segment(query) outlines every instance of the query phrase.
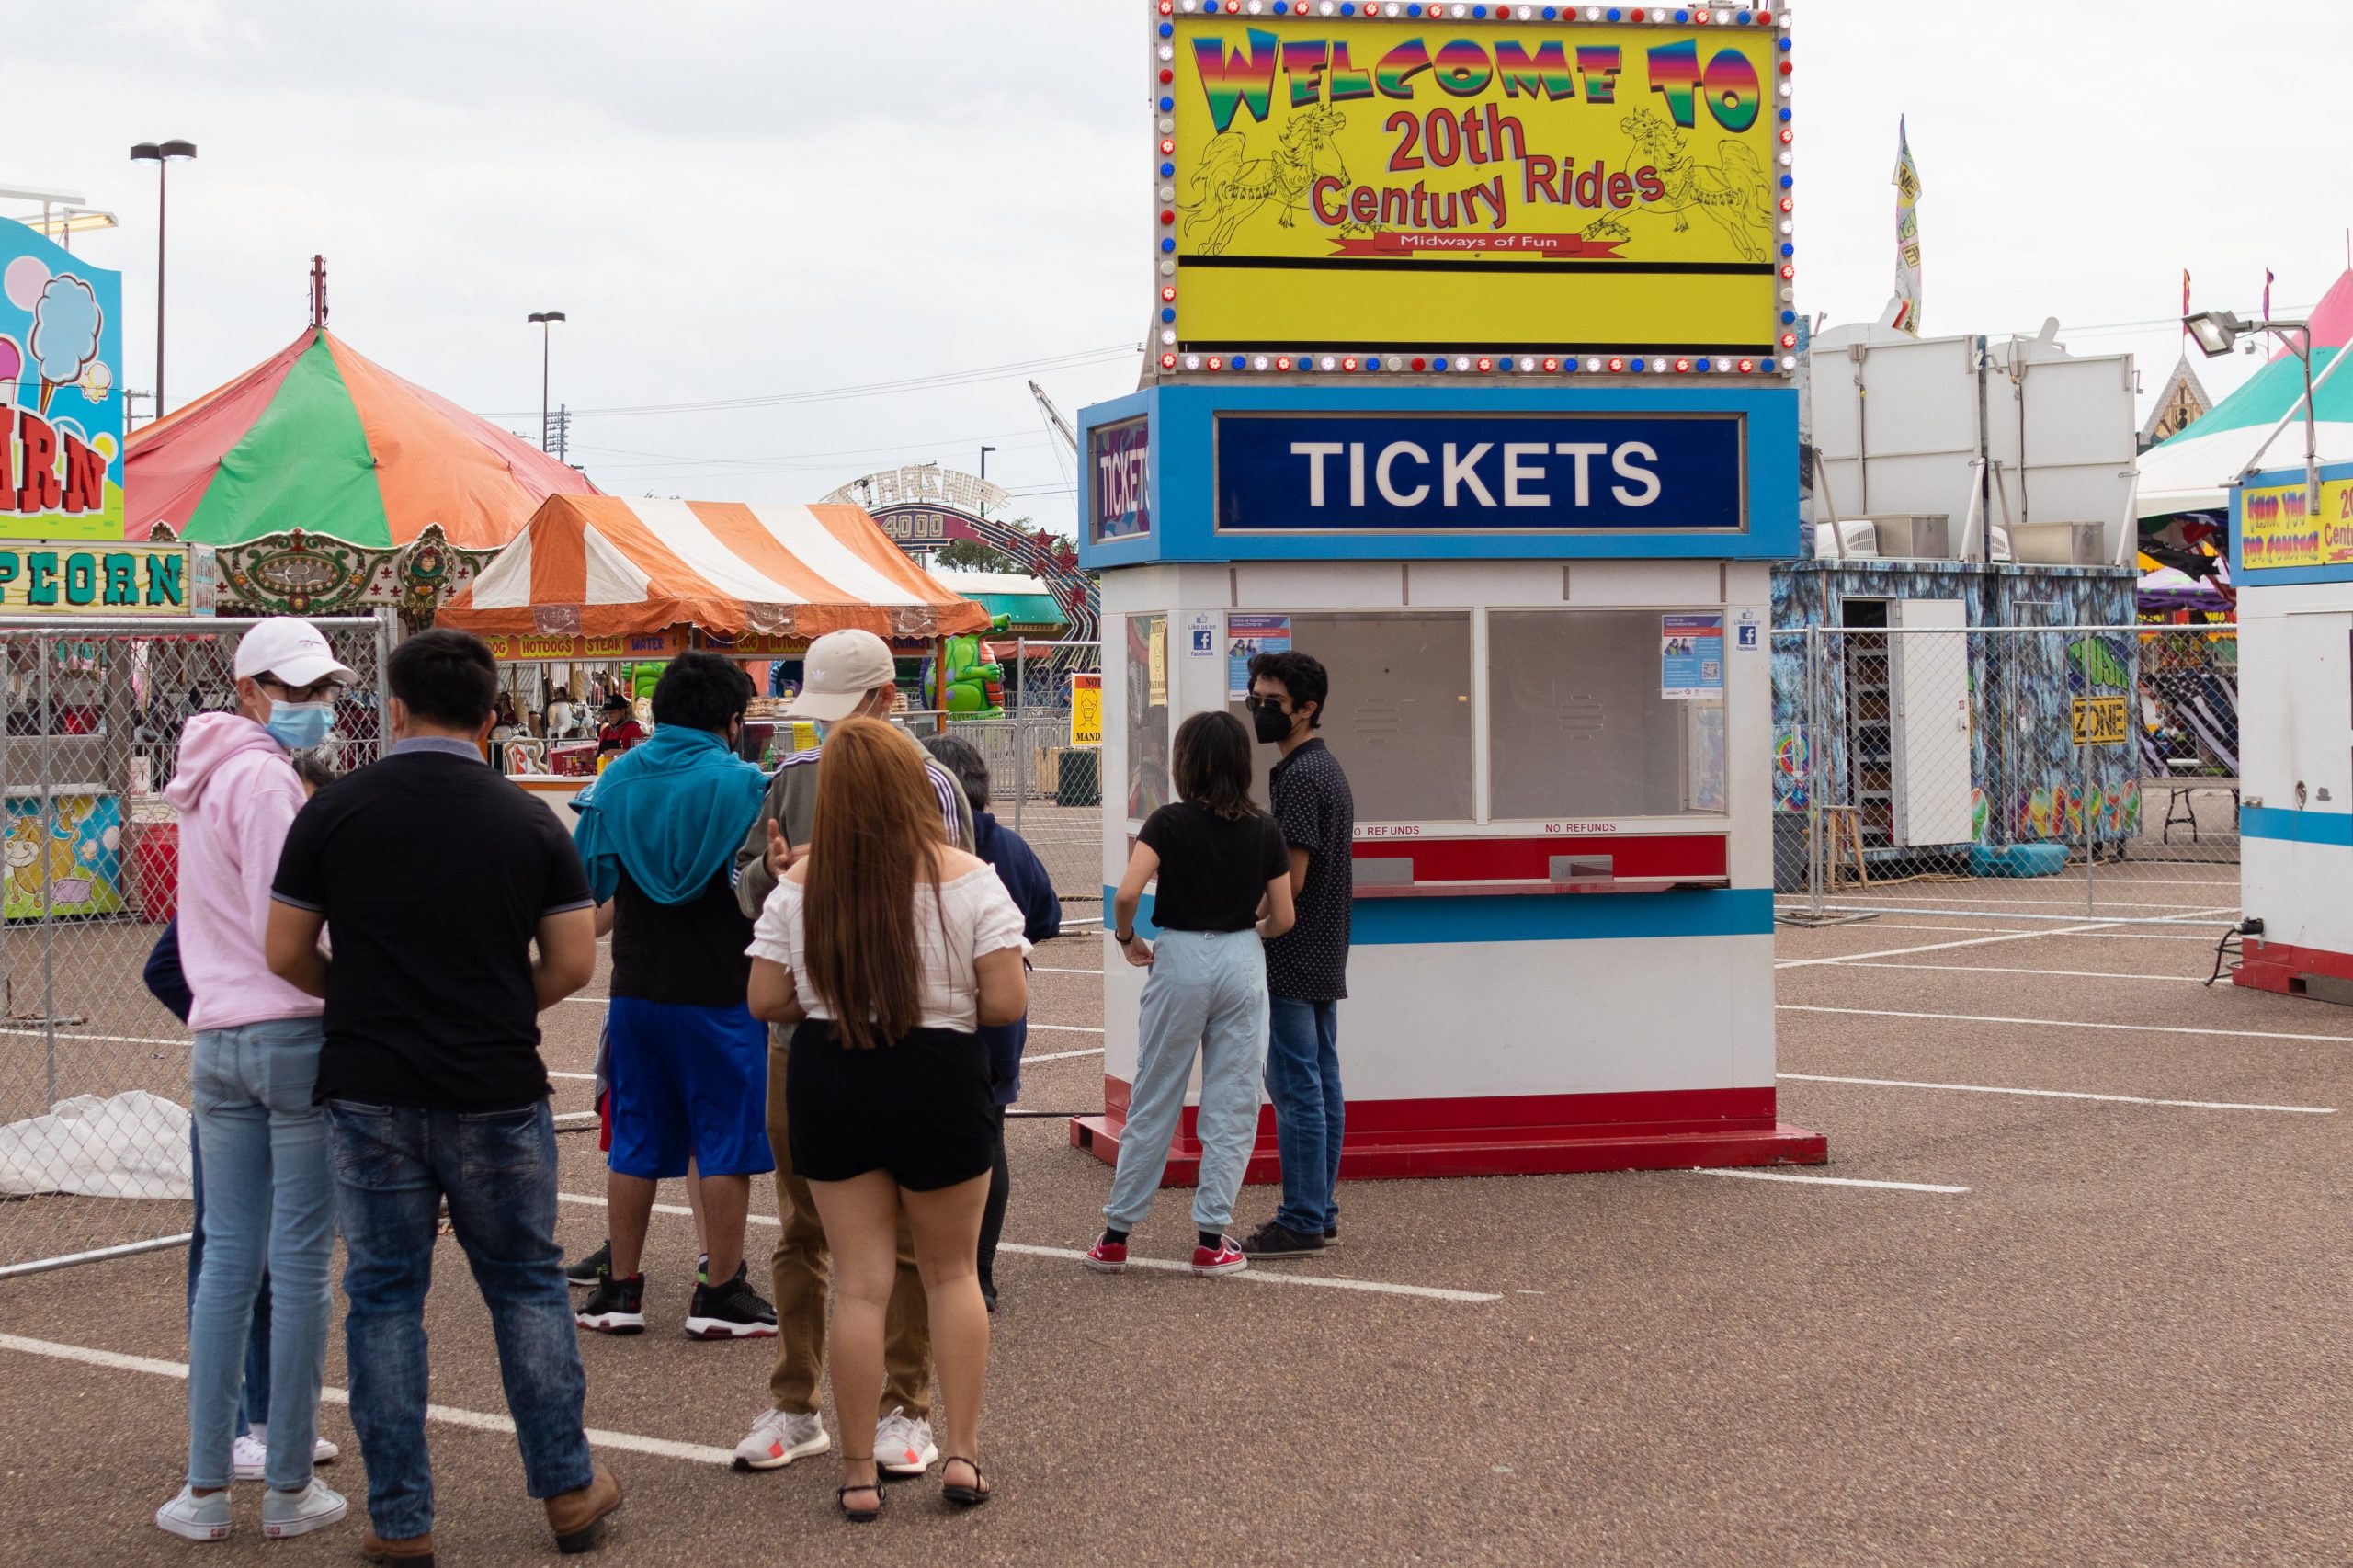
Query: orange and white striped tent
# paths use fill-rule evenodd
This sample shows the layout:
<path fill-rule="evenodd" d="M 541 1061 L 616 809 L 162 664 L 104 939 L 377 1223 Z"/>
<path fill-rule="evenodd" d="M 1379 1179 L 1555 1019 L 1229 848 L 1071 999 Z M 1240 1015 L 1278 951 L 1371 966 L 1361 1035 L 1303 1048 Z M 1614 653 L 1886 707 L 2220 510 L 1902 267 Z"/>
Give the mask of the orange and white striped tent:
<path fill-rule="evenodd" d="M 480 633 L 574 634 L 589 637 L 656 634 L 682 626 L 725 637 L 751 635 L 810 639 L 836 630 L 865 629 L 889 639 L 929 639 L 984 630 L 989 613 L 930 576 L 896 547 L 864 509 L 851 504 L 759 505 L 557 494 L 541 505 L 524 529 L 436 617 L 438 623 Z"/>

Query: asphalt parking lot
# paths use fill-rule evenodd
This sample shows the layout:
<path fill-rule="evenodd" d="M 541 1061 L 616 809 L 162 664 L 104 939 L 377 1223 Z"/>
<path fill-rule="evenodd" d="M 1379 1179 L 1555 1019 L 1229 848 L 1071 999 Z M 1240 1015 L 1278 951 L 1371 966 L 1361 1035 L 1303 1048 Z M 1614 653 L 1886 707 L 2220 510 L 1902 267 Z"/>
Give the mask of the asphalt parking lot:
<path fill-rule="evenodd" d="M 1829 1134 L 1829 1165 L 1742 1175 L 1694 1172 L 1366 1184 L 1344 1187 L 1344 1249 L 1222 1281 L 1147 1270 L 1103 1279 L 1077 1268 L 1108 1177 L 1051 1119 L 1017 1123 L 983 1442 L 997 1503 L 951 1518 L 928 1487 L 897 1487 L 880 1527 L 852 1531 L 832 1515 L 835 1466 L 817 1459 L 764 1476 L 731 1472 L 725 1456 L 764 1401 L 768 1346 L 694 1344 L 667 1328 L 685 1310 L 694 1248 L 684 1210 L 654 1222 L 643 1337 L 588 1340 L 589 1419 L 631 1497 L 606 1562 L 703 1564 L 816 1551 L 840 1562 L 898 1562 L 945 1550 L 962 1562 L 1692 1563 L 2303 1563 L 2342 1561 L 2353 1445 L 2336 1408 L 2352 1329 L 2341 1304 L 2353 1186 L 2342 1101 L 2353 1016 L 2320 1004 L 2201 984 L 2226 915 L 2163 926 L 1953 915 L 1897 915 L 1779 935 L 1781 1118 Z M 264 1550 L 249 1496 L 232 1541 L 202 1549 L 162 1537 L 148 1521 L 185 1464 L 183 1256 L 175 1251 L 0 1283 L 0 1495 L 11 1550 L 40 1563 L 356 1561 L 364 1477 L 346 1411 L 330 1402 L 322 1427 L 346 1452 L 326 1475 L 356 1503 L 347 1526 Z M 554 1561 L 503 1420 L 486 1321 L 452 1252 L 431 1306 L 443 1563 Z M 1024 1106 L 1050 1111 L 1098 1105 L 1101 937 L 1083 934 L 1040 949 Z M 564 1005 L 549 1031 L 560 1111 L 586 1108 L 598 1005 Z M 601 1235 L 601 1167 L 589 1136 L 564 1139 L 563 1240 L 576 1252 Z M 1190 1245 L 1181 1204 L 1165 1203 L 1138 1237 L 1142 1255 L 1176 1260 Z M 1897 886 L 1870 896 L 1916 908 L 1937 890 Z M 1246 1224 L 1272 1205 L 1254 1187 L 1241 1205 Z M 338 1332 L 326 1377 L 345 1381 Z"/>

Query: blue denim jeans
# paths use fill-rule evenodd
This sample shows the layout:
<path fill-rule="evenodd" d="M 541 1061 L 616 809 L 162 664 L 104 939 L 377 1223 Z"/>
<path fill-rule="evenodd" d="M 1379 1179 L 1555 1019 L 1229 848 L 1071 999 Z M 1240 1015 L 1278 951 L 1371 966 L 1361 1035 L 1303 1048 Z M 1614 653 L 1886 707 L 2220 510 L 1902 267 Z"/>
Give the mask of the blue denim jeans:
<path fill-rule="evenodd" d="M 323 1035 L 320 1018 L 307 1017 L 198 1031 L 193 1047 L 191 1086 L 195 1123 L 204 1153 L 205 1245 L 189 1332 L 189 1485 L 225 1487 L 233 1482 L 232 1451 L 257 1291 L 266 1267 L 273 1284 L 267 1479 L 272 1487 L 296 1491 L 309 1483 L 330 1301 L 328 1275 L 335 1218 L 323 1116 L 312 1102 Z"/>
<path fill-rule="evenodd" d="M 268 1422 L 270 1334 L 270 1290 L 266 1267 L 255 1300 L 253 1319 L 245 1350 L 243 1385 L 234 1429 L 235 1437 L 248 1437 L 253 1421 Z M 193 1196 L 194 1199 L 187 1276 L 188 1317 L 192 1330 L 204 1250 L 204 1210 L 201 1141 L 192 1116 L 189 1126 Z"/>
<path fill-rule="evenodd" d="M 1284 1196 L 1276 1219 L 1287 1228 L 1304 1234 L 1318 1234 L 1336 1226 L 1338 1213 L 1335 1195 L 1341 1160 L 1345 1104 L 1336 1052 L 1336 1003 L 1271 997 L 1270 1043 L 1264 1077 L 1274 1108 Z"/>
<path fill-rule="evenodd" d="M 1224 1231 L 1256 1139 L 1259 1103 L 1258 1083 L 1268 1043 L 1264 947 L 1255 929 L 1230 933 L 1163 931 L 1154 942 L 1154 960 L 1142 994 L 1139 1051 L 1111 1192 L 1103 1212 L 1114 1227 L 1130 1231 L 1145 1217 L 1164 1173 L 1198 1050 L 1200 1062 L 1200 1094 L 1196 1130 L 1202 1152 L 1192 1217 L 1199 1231 Z"/>
<path fill-rule="evenodd" d="M 553 1238 L 558 1187 L 553 1122 L 546 1101 L 498 1112 L 469 1113 L 330 1100 L 326 1108 L 346 1244 L 347 1344 L 352 1413 L 368 1473 L 369 1521 L 381 1539 L 412 1539 L 434 1528 L 434 1488 L 424 1428 L 429 1381 L 423 1309 L 430 1280 L 441 1199 L 446 1194 L 454 1233 L 491 1314 L 507 1405 L 516 1426 L 529 1496 L 542 1500 L 590 1484 L 594 1468 L 582 1421 L 585 1381 L 560 1249 Z"/>

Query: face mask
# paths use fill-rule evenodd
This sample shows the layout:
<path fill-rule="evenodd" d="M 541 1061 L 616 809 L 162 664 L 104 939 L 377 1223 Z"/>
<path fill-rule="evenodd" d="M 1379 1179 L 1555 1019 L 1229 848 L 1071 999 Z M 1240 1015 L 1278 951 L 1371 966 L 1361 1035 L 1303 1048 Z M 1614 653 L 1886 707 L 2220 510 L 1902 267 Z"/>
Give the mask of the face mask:
<path fill-rule="evenodd" d="M 270 717 L 266 725 L 268 734 L 288 751 L 304 751 L 319 745 L 325 738 L 332 724 L 333 704 L 328 702 L 293 703 L 273 699 Z"/>
<path fill-rule="evenodd" d="M 1293 716 L 1286 714 L 1272 707 L 1262 707 L 1255 710 L 1253 717 L 1256 739 L 1261 744 L 1277 744 L 1289 737 L 1294 722 Z"/>

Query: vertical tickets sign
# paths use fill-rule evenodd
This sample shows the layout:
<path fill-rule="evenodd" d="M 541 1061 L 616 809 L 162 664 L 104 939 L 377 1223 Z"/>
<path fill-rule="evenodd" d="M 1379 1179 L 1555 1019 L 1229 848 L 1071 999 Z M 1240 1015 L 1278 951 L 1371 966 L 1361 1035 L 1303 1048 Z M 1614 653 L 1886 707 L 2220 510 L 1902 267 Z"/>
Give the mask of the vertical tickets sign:
<path fill-rule="evenodd" d="M 1164 373 L 1188 366 L 1183 354 L 1318 354 L 1450 349 L 1747 356 L 1751 369 L 1772 369 L 1790 291 L 1790 41 L 1772 11 L 1612 9 L 1610 21 L 1572 21 L 1528 6 L 1389 7 L 1259 7 L 1178 0 L 1154 26 L 1160 131 L 1155 166 Z"/>
<path fill-rule="evenodd" d="M 1090 432 L 1089 445 L 1093 481 L 1092 529 L 1096 542 L 1145 537 L 1151 530 L 1149 450 L 1149 421 L 1140 418 L 1096 427 Z"/>
<path fill-rule="evenodd" d="M 121 487 L 124 406 L 119 374 L 121 362 L 119 273 L 92 267 L 22 224 L 0 219 L 0 538 L 114 541 L 124 539 L 124 504 Z"/>

